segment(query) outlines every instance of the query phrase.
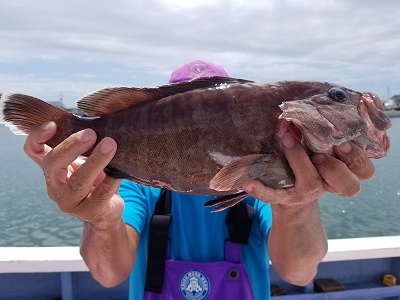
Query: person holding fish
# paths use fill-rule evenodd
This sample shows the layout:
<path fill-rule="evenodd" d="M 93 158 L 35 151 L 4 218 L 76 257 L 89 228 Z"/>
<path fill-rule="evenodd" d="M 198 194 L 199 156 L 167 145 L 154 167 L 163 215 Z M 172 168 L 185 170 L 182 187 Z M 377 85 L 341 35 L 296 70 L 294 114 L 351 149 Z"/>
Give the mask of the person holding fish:
<path fill-rule="evenodd" d="M 147 140 L 147 149 L 139 140 L 135 140 L 133 150 L 117 155 L 123 141 L 86 127 L 72 134 L 61 134 L 63 123 L 45 122 L 31 127 L 24 147 L 26 154 L 43 169 L 49 197 L 57 203 L 61 211 L 84 220 L 80 249 L 81 254 L 94 278 L 107 288 L 118 285 L 130 276 L 130 299 L 270 299 L 268 268 L 270 260 L 276 271 L 285 281 L 297 285 L 307 285 L 316 274 L 318 265 L 327 252 L 327 238 L 318 208 L 318 199 L 327 192 L 350 198 L 360 192 L 360 181 L 371 179 L 375 173 L 370 157 L 383 157 L 388 149 L 388 140 L 384 132 L 391 124 L 382 114 L 380 100 L 370 93 L 359 93 L 323 83 L 283 83 L 285 97 L 300 101 L 289 101 L 277 107 L 283 101 L 279 84 L 262 86 L 262 93 L 272 93 L 268 101 L 277 103 L 265 110 L 258 108 L 255 100 L 261 92 L 254 93 L 248 100 L 239 101 L 235 95 L 245 96 L 249 88 L 256 89 L 252 82 L 230 79 L 222 67 L 197 59 L 172 72 L 170 85 L 156 91 L 143 89 L 115 90 L 108 89 L 84 99 L 81 103 L 89 112 L 93 101 L 109 101 L 110 106 L 126 105 L 125 95 L 136 92 L 138 100 L 134 105 L 143 107 L 148 101 L 159 105 L 168 101 L 168 110 L 174 110 L 175 130 L 183 132 L 195 123 L 198 116 L 204 121 L 195 130 L 208 133 L 200 139 L 195 134 L 179 135 L 179 150 L 171 150 L 175 131 L 169 131 L 160 140 Z M 230 127 L 246 126 L 245 121 L 253 115 L 261 119 L 265 114 L 281 120 L 267 128 L 251 124 L 230 147 L 240 150 L 254 146 L 252 141 L 263 131 L 273 132 L 277 139 L 263 140 L 262 151 L 244 156 L 229 154 L 224 139 L 233 139 Z M 322 112 L 330 122 L 325 128 L 317 117 L 312 131 L 304 126 L 310 118 L 303 106 L 311 107 L 309 98 L 323 106 L 323 101 L 330 101 L 330 107 L 336 105 L 342 118 L 338 122 L 330 111 Z M 253 109 L 249 116 L 246 109 L 235 112 L 219 104 L 220 97 L 212 97 L 213 93 L 233 95 L 235 107 L 251 102 Z M 153 132 L 161 133 L 160 129 L 168 126 L 162 114 L 150 115 L 157 107 L 147 111 L 147 124 Z M 160 198 L 167 202 L 170 210 L 161 217 L 170 216 L 165 225 L 155 224 L 153 216 Z M 113 159 L 143 168 L 142 173 L 128 176 L 123 167 L 116 168 Z M 221 111 L 217 121 L 227 123 L 222 135 L 211 136 L 216 130 L 212 125 L 215 110 Z M 368 116 L 368 121 L 362 122 L 358 113 L 348 105 L 362 105 L 361 113 Z M 240 224 L 247 227 L 244 239 L 234 240 L 232 236 L 242 229 Z M 196 162 L 196 150 L 206 146 L 211 149 Z M 165 233 L 158 242 L 156 226 L 167 231 L 169 241 L 165 243 Z M 319 140 L 319 135 L 328 128 L 340 131 Z M 176 156 L 173 160 L 163 160 L 163 147 Z M 154 175 L 157 168 L 170 171 L 168 176 Z M 185 122 L 180 115 L 189 112 L 192 121 Z M 246 204 L 234 214 L 230 214 L 239 202 Z M 151 249 L 164 242 L 161 254 Z M 200 171 L 212 174 L 206 179 L 197 175 Z M 165 200 L 165 191 L 158 187 L 168 187 L 169 200 Z M 20 130 L 28 128 L 15 118 Z M 347 121 L 356 132 L 342 126 Z M 216 207 L 213 214 L 204 204 Z M 228 112 L 236 116 L 231 123 Z M 101 109 L 95 108 L 91 112 L 99 113 Z M 173 101 L 178 94 L 181 102 Z M 190 104 L 196 106 L 196 110 L 191 110 Z M 240 91 L 234 95 L 236 85 Z"/>

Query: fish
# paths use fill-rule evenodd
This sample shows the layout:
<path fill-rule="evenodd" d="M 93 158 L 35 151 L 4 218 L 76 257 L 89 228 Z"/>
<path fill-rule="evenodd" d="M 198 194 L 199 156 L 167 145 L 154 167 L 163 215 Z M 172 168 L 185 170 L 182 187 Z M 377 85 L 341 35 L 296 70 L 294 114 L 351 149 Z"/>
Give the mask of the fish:
<path fill-rule="evenodd" d="M 295 184 L 294 175 L 283 153 L 280 140 L 285 132 L 291 131 L 311 156 L 312 152 L 334 155 L 333 148 L 351 140 L 364 150 L 370 158 L 381 158 L 386 155 L 390 144 L 386 131 L 392 124 L 385 112 L 379 97 L 372 93 L 355 91 L 332 83 L 316 81 L 282 81 L 271 83 L 258 83 L 250 80 L 215 76 L 150 88 L 124 87 L 111 87 L 92 92 L 77 101 L 77 106 L 86 116 L 78 116 L 29 95 L 14 93 L 3 95 L 0 104 L 0 121 L 17 134 L 28 134 L 33 126 L 53 120 L 57 125 L 56 135 L 46 143 L 51 147 L 55 147 L 72 134 L 86 128 L 92 128 L 96 133 L 99 141 L 105 137 L 112 137 L 118 143 L 117 153 L 104 170 L 111 177 L 127 179 L 147 186 L 164 188 L 182 193 L 212 196 L 212 200 L 206 202 L 205 206 L 214 206 L 214 211 L 220 211 L 236 204 L 248 196 L 241 187 L 246 181 L 257 180 L 272 188 L 289 188 Z M 90 156 L 92 149 L 82 156 Z"/>

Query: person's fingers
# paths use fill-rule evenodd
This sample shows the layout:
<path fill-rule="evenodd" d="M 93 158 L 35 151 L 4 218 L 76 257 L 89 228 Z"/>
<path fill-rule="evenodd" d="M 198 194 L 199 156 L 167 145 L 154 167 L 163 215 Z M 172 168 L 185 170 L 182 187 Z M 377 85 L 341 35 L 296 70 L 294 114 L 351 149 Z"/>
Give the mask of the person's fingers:
<path fill-rule="evenodd" d="M 295 197 L 295 193 L 294 188 L 276 189 L 271 188 L 263 185 L 260 181 L 252 180 L 244 183 L 242 187 L 245 192 L 255 198 L 270 204 L 284 204 L 286 205 L 295 204 L 293 200 Z M 300 200 L 298 196 L 296 200 Z"/>
<path fill-rule="evenodd" d="M 260 182 L 254 181 L 248 182 L 243 185 L 243 189 L 251 195 L 259 199 L 270 203 L 289 204 L 303 204 L 317 199 L 327 191 L 346 197 L 353 197 L 361 190 L 360 180 L 365 180 L 370 179 L 374 175 L 375 169 L 373 164 L 364 151 L 353 143 L 347 143 L 334 148 L 338 158 L 323 154 L 314 154 L 310 157 L 296 140 L 287 132 L 282 139 L 283 150 L 295 176 L 295 187 L 284 189 L 274 189 L 263 186 Z"/>
<path fill-rule="evenodd" d="M 375 168 L 372 162 L 368 157 L 365 151 L 350 141 L 349 143 L 345 143 L 335 148 L 335 153 L 337 154 L 341 161 L 343 161 L 352 172 L 357 175 L 360 180 L 368 180 L 373 177 L 375 172 Z"/>
<path fill-rule="evenodd" d="M 24 144 L 24 150 L 27 155 L 37 164 L 42 168 L 42 163 L 43 159 L 52 149 L 44 143 L 53 137 L 56 131 L 56 124 L 53 122 L 48 122 L 40 125 L 35 126 L 31 128 L 30 132 Z"/>
<path fill-rule="evenodd" d="M 93 189 L 88 196 L 74 206 L 64 207 L 62 209 L 68 209 L 67 213 L 77 216 L 81 219 L 87 221 L 98 221 L 99 219 L 106 218 L 114 213 L 112 210 L 115 209 L 110 203 L 110 199 L 117 193 L 121 180 L 109 176 L 105 176 L 102 182 Z"/>
<path fill-rule="evenodd" d="M 282 143 L 285 156 L 288 161 L 291 168 L 292 168 L 295 178 L 295 189 L 298 194 L 307 199 L 314 200 L 320 197 L 324 193 L 323 186 L 323 181 L 320 175 L 314 166 L 305 150 L 295 138 L 289 133 L 285 133 L 282 139 Z"/>
<path fill-rule="evenodd" d="M 74 208 L 82 204 L 83 201 L 91 200 L 96 201 L 96 198 L 101 197 L 98 201 L 109 200 L 111 196 L 104 198 L 104 193 L 107 197 L 108 186 L 112 181 L 106 176 L 101 183 L 98 183 L 98 177 L 103 175 L 103 170 L 109 163 L 115 154 L 117 147 L 116 142 L 111 138 L 106 137 L 95 147 L 91 155 L 87 158 L 86 162 L 73 172 L 69 178 L 67 183 L 62 191 L 59 195 L 57 201 L 61 210 L 69 213 L 74 210 Z M 93 189 L 95 183 L 98 185 Z M 113 183 L 113 185 L 120 183 Z"/>
<path fill-rule="evenodd" d="M 78 156 L 87 151 L 95 144 L 96 138 L 95 132 L 91 129 L 86 129 L 69 136 L 68 138 L 58 145 L 44 157 L 42 166 L 47 186 L 49 197 L 54 200 L 57 200 L 60 192 L 67 183 L 69 177 L 73 171 L 71 165 L 76 160 Z"/>
<path fill-rule="evenodd" d="M 93 150 L 90 156 L 83 158 L 79 156 L 91 149 L 95 145 L 96 139 L 96 133 L 91 129 L 86 129 L 73 134 L 53 149 L 45 144 L 46 142 L 53 137 L 56 131 L 56 125 L 53 121 L 38 126 L 34 126 L 31 130 L 24 145 L 24 150 L 28 156 L 38 164 L 43 169 L 46 181 L 49 197 L 53 200 L 57 202 L 61 211 L 74 215 L 84 220 L 95 220 L 99 218 L 108 211 L 112 210 L 113 206 L 120 210 L 122 205 L 106 205 L 115 197 L 121 180 L 106 176 L 103 170 L 109 164 L 116 152 L 117 146 L 115 141 L 110 138 L 104 138 Z M 117 199 L 116 203 L 122 202 Z"/>
<path fill-rule="evenodd" d="M 316 200 L 325 192 L 323 180 L 314 166 L 305 150 L 290 133 L 285 133 L 282 138 L 282 144 L 285 155 L 295 176 L 295 186 L 290 188 L 280 189 L 274 189 L 263 186 L 259 181 L 250 181 L 243 184 L 242 188 L 249 194 L 260 200 L 273 204 L 284 204 L 288 205 L 295 204 L 304 204 Z"/>
<path fill-rule="evenodd" d="M 333 193 L 343 196 L 348 197 L 352 197 L 359 193 L 361 187 L 359 179 L 343 162 L 338 159 L 328 155 L 324 154 L 315 154 L 311 156 L 311 160 L 314 164 L 320 175 L 325 181 L 325 185 L 324 189 Z"/>

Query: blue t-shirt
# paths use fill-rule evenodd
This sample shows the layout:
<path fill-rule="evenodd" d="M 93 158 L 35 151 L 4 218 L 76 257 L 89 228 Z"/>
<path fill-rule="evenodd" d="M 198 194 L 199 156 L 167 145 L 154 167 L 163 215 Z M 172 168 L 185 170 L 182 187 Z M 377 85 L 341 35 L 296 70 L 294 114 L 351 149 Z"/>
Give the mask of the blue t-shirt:
<path fill-rule="evenodd" d="M 225 241 L 230 237 L 226 223 L 226 215 L 228 210 L 216 213 L 211 213 L 211 209 L 202 206 L 210 197 L 181 194 L 172 192 L 172 222 L 170 228 L 170 259 L 200 262 L 224 261 Z M 121 184 L 119 192 L 125 203 L 123 216 L 125 223 L 136 229 L 140 236 L 135 265 L 131 273 L 129 286 L 130 290 L 129 300 L 143 299 L 151 217 L 154 213 L 155 205 L 161 194 L 161 189 L 144 186 L 125 180 Z M 251 197 L 247 197 L 245 201 L 254 207 L 253 223 L 248 244 L 242 246 L 242 260 L 246 267 L 256 299 L 269 299 L 270 292 L 268 271 L 269 261 L 267 246 L 267 236 L 272 220 L 270 205 L 266 204 Z"/>

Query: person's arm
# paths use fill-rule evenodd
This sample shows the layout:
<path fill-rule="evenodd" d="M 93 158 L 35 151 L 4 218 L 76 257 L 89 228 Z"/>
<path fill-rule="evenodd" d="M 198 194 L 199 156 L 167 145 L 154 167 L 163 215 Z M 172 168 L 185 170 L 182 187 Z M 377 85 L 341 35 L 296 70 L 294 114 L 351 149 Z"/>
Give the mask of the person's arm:
<path fill-rule="evenodd" d="M 271 261 L 276 271 L 284 280 L 297 285 L 307 285 L 316 274 L 318 265 L 327 252 L 327 239 L 324 227 L 321 220 L 318 208 L 318 198 L 328 191 L 342 196 L 349 197 L 356 195 L 360 189 L 360 180 L 370 179 L 374 173 L 374 166 L 363 151 L 353 144 L 347 143 L 335 149 L 338 159 L 328 155 L 316 154 L 309 158 L 303 147 L 287 132 L 282 141 L 285 154 L 295 175 L 295 184 L 293 188 L 273 190 L 264 186 L 258 181 L 247 182 L 243 187 L 248 193 L 257 198 L 271 204 L 273 220 L 269 235 L 269 249 Z"/>
<path fill-rule="evenodd" d="M 95 148 L 90 156 L 86 160 L 78 157 L 92 148 L 97 138 L 93 130 L 87 129 L 72 135 L 53 149 L 44 144 L 55 134 L 56 125 L 51 122 L 33 128 L 27 138 L 24 149 L 28 156 L 40 166 L 44 171 L 49 197 L 58 204 L 61 211 L 84 220 L 84 229 L 81 240 L 81 253 L 93 276 L 97 280 L 103 285 L 110 287 L 119 284 L 129 276 L 135 261 L 136 250 L 139 238 L 137 232 L 131 227 L 124 224 L 122 217 L 124 205 L 123 201 L 116 193 L 121 181 L 105 175 L 103 170 L 115 154 L 117 147 L 116 142 L 110 138 L 104 138 Z"/>
<path fill-rule="evenodd" d="M 80 252 L 92 275 L 99 283 L 106 287 L 112 287 L 117 285 L 124 281 L 129 276 L 135 262 L 135 256 L 137 247 L 139 240 L 139 236 L 135 229 L 130 226 L 125 224 L 121 218 L 115 221 L 111 219 L 95 225 L 85 221 L 84 230 L 81 240 Z"/>
<path fill-rule="evenodd" d="M 302 286 L 307 284 L 312 280 L 316 273 L 318 265 L 325 255 L 327 251 L 327 239 L 324 228 L 319 214 L 317 200 L 307 204 L 296 206 L 286 206 L 275 205 L 272 207 L 273 221 L 269 236 L 269 249 L 271 261 L 276 271 L 282 279 L 293 284 Z"/>

